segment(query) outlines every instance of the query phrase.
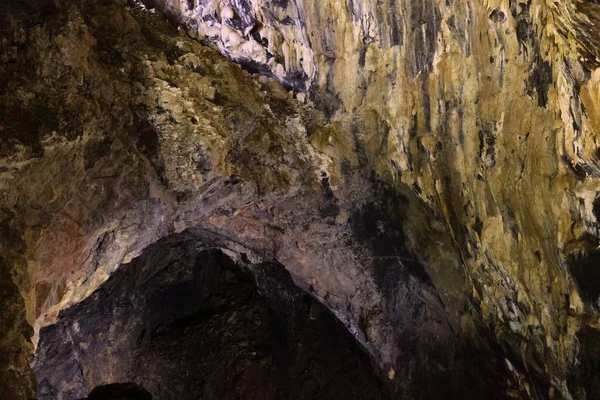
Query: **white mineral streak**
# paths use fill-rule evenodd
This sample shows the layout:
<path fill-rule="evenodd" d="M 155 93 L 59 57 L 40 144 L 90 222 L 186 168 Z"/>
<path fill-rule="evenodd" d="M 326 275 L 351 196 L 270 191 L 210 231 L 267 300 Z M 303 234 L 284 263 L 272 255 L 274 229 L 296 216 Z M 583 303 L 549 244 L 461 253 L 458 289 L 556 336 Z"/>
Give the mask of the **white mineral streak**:
<path fill-rule="evenodd" d="M 187 2 L 168 0 L 167 7 L 180 16 L 184 24 L 197 27 L 197 38 L 206 40 L 216 46 L 223 54 L 237 61 L 253 61 L 268 68 L 274 76 L 283 81 L 289 80 L 291 75 L 298 76 L 304 81 L 310 84 L 314 78 L 316 69 L 313 50 L 310 46 L 306 29 L 300 22 L 300 9 L 296 9 L 296 15 L 286 18 L 290 10 L 280 9 L 277 16 L 268 8 L 265 0 L 253 0 L 248 2 L 249 12 L 239 0 L 200 0 L 196 6 L 190 9 Z M 191 36 L 196 37 L 196 32 L 192 32 Z M 274 18 L 279 23 L 272 23 Z M 278 62 L 278 57 L 283 62 Z M 257 35 L 261 40 L 257 41 Z"/>

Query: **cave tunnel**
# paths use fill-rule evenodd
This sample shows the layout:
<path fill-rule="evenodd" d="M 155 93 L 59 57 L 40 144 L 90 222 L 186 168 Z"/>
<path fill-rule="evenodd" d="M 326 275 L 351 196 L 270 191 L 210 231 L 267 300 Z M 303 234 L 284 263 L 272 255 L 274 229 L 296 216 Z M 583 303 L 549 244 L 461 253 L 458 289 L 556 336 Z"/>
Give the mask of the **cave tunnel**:
<path fill-rule="evenodd" d="M 139 257 L 122 266 L 87 299 L 61 313 L 56 323 L 42 329 L 33 367 L 38 380 L 37 400 L 120 399 L 333 399 L 382 399 L 386 397 L 386 389 L 366 353 L 336 318 L 307 292 L 297 287 L 284 267 L 276 263 L 251 264 L 244 253 L 237 256 L 236 262 L 220 249 L 208 247 L 191 234 L 183 233 L 163 239 L 147 248 Z"/>
<path fill-rule="evenodd" d="M 599 1 L 433 0 L 0 0 L 0 400 L 234 399 L 449 400 L 461 399 L 595 400 L 600 398 L 600 40 L 600 5 Z"/>

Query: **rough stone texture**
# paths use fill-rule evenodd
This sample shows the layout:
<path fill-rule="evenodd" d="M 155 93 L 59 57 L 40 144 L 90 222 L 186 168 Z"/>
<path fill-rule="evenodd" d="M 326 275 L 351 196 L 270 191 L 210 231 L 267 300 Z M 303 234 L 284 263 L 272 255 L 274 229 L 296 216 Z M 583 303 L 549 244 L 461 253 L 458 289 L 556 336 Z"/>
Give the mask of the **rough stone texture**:
<path fill-rule="evenodd" d="M 55 321 L 57 312 L 86 298 L 118 268 L 159 238 L 194 227 L 210 234 L 204 240 L 235 255 L 246 254 L 254 263 L 276 261 L 286 267 L 297 283 L 334 312 L 387 375 L 398 396 L 414 397 L 422 387 L 444 387 L 448 396 L 475 398 L 492 393 L 520 398 L 595 398 L 599 322 L 597 190 L 600 173 L 596 140 L 600 119 L 600 72 L 596 68 L 598 4 L 584 1 L 365 1 L 173 1 L 148 3 L 185 26 L 178 32 L 158 15 L 111 0 L 13 2 L 0 6 L 0 209 L 3 277 L 13 277 L 2 288 L 3 313 L 0 340 L 9 355 L 0 365 L 0 378 L 11 398 L 32 396 L 27 321 L 36 329 Z M 269 77 L 253 77 L 193 39 L 200 37 L 249 69 L 281 79 L 291 94 Z"/>
<path fill-rule="evenodd" d="M 212 233 L 204 239 L 210 245 L 263 262 L 277 261 L 289 270 L 297 284 L 327 306 L 365 348 L 399 395 L 420 393 L 425 379 L 447 394 L 484 393 L 507 384 L 499 353 L 491 348 L 485 327 L 477 323 L 477 312 L 470 316 L 465 275 L 444 224 L 424 206 L 410 190 L 394 188 L 374 177 L 371 156 L 362 137 L 375 115 L 350 123 L 330 123 L 324 113 L 293 99 L 276 81 L 252 76 L 165 22 L 160 16 L 138 9 L 128 10 L 122 2 L 104 1 L 75 4 L 68 1 L 9 5 L 2 14 L 8 34 L 2 46 L 2 110 L 3 150 L 1 188 L 6 266 L 25 301 L 27 321 L 35 327 L 34 345 L 40 328 L 55 321 L 58 311 L 89 297 L 122 263 L 137 257 L 143 249 L 160 238 L 193 227 Z M 30 331 L 20 328 L 24 323 L 10 325 L 7 335 L 17 356 L 2 364 L 2 381 L 10 382 L 9 397 L 21 398 L 32 395 L 31 379 L 13 379 L 14 372 L 30 376 L 27 353 Z M 449 284 L 439 292 L 428 278 L 423 263 L 439 270 Z M 409 246 L 428 237 L 429 254 L 412 255 Z M 11 317 L 24 319 L 17 302 Z M 474 377 L 486 375 L 473 386 Z"/>
<path fill-rule="evenodd" d="M 80 399 L 94 387 L 110 382 L 134 382 L 145 388 L 155 399 L 348 399 L 385 398 L 381 382 L 373 372 L 367 356 L 358 347 L 351 334 L 317 303 L 295 286 L 283 267 L 276 264 L 235 264 L 219 250 L 203 250 L 200 236 L 186 232 L 151 245 L 139 258 L 119 269 L 93 295 L 62 313 L 55 324 L 42 329 L 40 342 L 33 367 L 39 382 L 37 400 Z"/>
<path fill-rule="evenodd" d="M 496 0 L 481 2 L 459 1 L 308 1 L 268 2 L 260 0 L 220 2 L 181 2 L 167 0 L 161 3 L 166 12 L 191 27 L 208 14 L 228 2 L 238 16 L 249 10 L 259 34 L 284 38 L 270 43 L 269 52 L 287 59 L 282 73 L 273 73 L 288 83 L 291 75 L 302 76 L 303 86 L 312 87 L 315 104 L 334 113 L 332 124 L 360 124 L 354 131 L 381 180 L 400 186 L 409 185 L 434 213 L 443 218 L 463 262 L 473 301 L 505 353 L 507 366 L 520 378 L 521 396 L 536 398 L 594 398 L 594 392 L 569 383 L 591 356 L 589 347 L 582 347 L 580 336 L 598 328 L 597 260 L 598 228 L 595 208 L 599 175 L 597 141 L 600 70 L 598 26 L 600 7 L 595 1 Z M 245 58 L 223 36 L 210 36 L 206 38 L 232 57 Z M 441 278 L 440 270 L 427 269 L 439 292 L 457 284 Z M 417 242 L 415 254 L 429 254 Z M 235 28 L 227 19 L 215 22 Z M 281 26 L 288 16 L 292 23 Z M 330 152 L 341 150 L 334 144 Z"/>

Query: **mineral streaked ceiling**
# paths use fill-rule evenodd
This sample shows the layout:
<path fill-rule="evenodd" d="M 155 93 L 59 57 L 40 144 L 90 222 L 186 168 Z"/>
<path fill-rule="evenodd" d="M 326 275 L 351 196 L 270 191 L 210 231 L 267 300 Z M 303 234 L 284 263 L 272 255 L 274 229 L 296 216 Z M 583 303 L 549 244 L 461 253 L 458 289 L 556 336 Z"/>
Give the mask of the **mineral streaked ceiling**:
<path fill-rule="evenodd" d="M 115 269 L 161 237 L 196 226 L 214 233 L 217 247 L 279 261 L 345 323 L 384 370 L 394 369 L 397 383 L 410 380 L 412 372 L 399 369 L 404 344 L 415 338 L 427 353 L 439 345 L 451 354 L 468 341 L 501 355 L 512 376 L 508 392 L 517 398 L 590 398 L 594 397 L 598 327 L 598 234 L 596 194 L 600 175 L 596 139 L 600 123 L 600 73 L 597 68 L 597 6 L 594 2 L 502 1 L 291 1 L 174 2 L 153 4 L 183 24 L 178 35 L 157 15 L 111 1 L 19 3 L 4 5 L 1 13 L 0 87 L 2 263 L 7 283 L 1 300 L 8 310 L 0 342 L 8 355 L 0 381 L 19 399 L 31 394 L 30 343 L 17 288 L 24 300 L 28 321 L 36 329 L 54 321 L 57 311 L 88 297 Z M 250 76 L 197 42 L 200 37 L 253 71 L 274 76 L 297 93 L 289 93 L 274 80 Z"/>

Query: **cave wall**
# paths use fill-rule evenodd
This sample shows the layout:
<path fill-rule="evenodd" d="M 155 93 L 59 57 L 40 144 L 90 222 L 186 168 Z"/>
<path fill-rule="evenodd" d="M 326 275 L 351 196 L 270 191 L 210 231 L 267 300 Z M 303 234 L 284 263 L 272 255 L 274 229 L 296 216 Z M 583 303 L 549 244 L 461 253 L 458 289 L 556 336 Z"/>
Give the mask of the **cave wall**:
<path fill-rule="evenodd" d="M 467 272 L 473 300 L 508 355 L 506 364 L 521 370 L 524 390 L 532 397 L 571 397 L 567 383 L 573 367 L 587 357 L 579 349 L 578 330 L 598 327 L 595 248 L 598 243 L 597 217 L 594 211 L 598 182 L 597 142 L 599 89 L 597 25 L 600 5 L 587 1 L 392 1 L 249 1 L 209 2 L 201 1 L 160 1 L 163 10 L 228 55 L 244 62 L 262 63 L 264 58 L 242 51 L 255 41 L 264 45 L 268 60 L 265 67 L 290 86 L 310 89 L 314 103 L 333 114 L 332 123 L 351 125 L 354 137 L 363 142 L 365 155 L 383 181 L 411 186 L 424 203 L 444 219 Z M 439 275 L 444 267 L 428 270 L 438 290 L 448 286 Z M 327 131 L 325 143 L 335 142 L 334 135 Z M 322 151 L 334 153 L 341 150 L 333 146 Z"/>
<path fill-rule="evenodd" d="M 302 102 L 273 79 L 252 75 L 165 21 L 161 15 L 126 6 L 125 2 L 103 1 L 79 3 L 61 2 L 11 3 L 2 7 L 2 22 L 6 36 L 2 41 L 1 118 L 2 139 L 1 194 L 3 265 L 6 277 L 10 277 L 6 318 L 20 323 L 8 324 L 2 340 L 12 356 L 3 361 L 0 370 L 9 397 L 28 398 L 36 392 L 29 364 L 41 328 L 55 322 L 59 312 L 89 297 L 121 265 L 139 256 L 144 248 L 161 238 L 192 228 L 208 231 L 212 245 L 227 251 L 254 254 L 252 260 L 275 261 L 285 266 L 299 285 L 328 307 L 361 345 L 399 393 L 415 393 L 426 376 L 449 383 L 449 371 L 459 371 L 453 390 L 483 390 L 507 371 L 492 368 L 482 387 L 468 388 L 473 376 L 500 360 L 502 355 L 490 348 L 485 328 L 477 323 L 479 317 L 469 309 L 465 275 L 444 223 L 404 186 L 404 192 L 377 178 L 363 142 L 352 133 L 367 126 L 330 123 L 326 113 Z M 428 264 L 445 268 L 446 288 L 438 290 L 424 269 Z M 427 238 L 429 254 L 412 254 L 409 244 Z M 326 144 L 328 132 L 335 133 L 336 146 Z M 327 154 L 316 147 L 335 148 L 337 153 Z"/>
<path fill-rule="evenodd" d="M 593 367 L 593 333 L 598 327 L 596 186 L 598 177 L 596 145 L 600 76 L 596 69 L 594 26 L 599 5 L 590 2 L 494 1 L 368 1 L 232 1 L 227 3 L 197 1 L 145 3 L 160 10 L 152 14 L 118 1 L 41 1 L 26 5 L 16 0 L 1 5 L 0 129 L 2 133 L 0 175 L 3 275 L 13 277 L 5 296 L 14 308 L 1 341 L 16 354 L 3 363 L 6 376 L 16 399 L 33 390 L 28 362 L 40 328 L 55 321 L 58 311 L 89 297 L 119 266 L 160 238 L 193 226 L 209 230 L 224 250 L 250 249 L 264 259 L 277 260 L 291 272 L 298 285 L 310 289 L 344 323 L 397 385 L 414 381 L 441 349 L 440 373 L 449 366 L 478 370 L 479 364 L 464 368 L 466 343 L 486 355 L 501 376 L 508 368 L 507 390 L 518 398 L 592 398 L 594 382 L 586 379 Z M 251 75 L 197 42 L 196 38 L 213 46 L 261 77 Z M 184 25 L 178 30 L 163 21 L 160 12 Z M 418 367 L 400 369 L 406 353 Z M 33 345 L 27 342 L 31 334 L 25 321 L 34 326 Z M 16 287 L 24 300 L 14 297 Z"/>

